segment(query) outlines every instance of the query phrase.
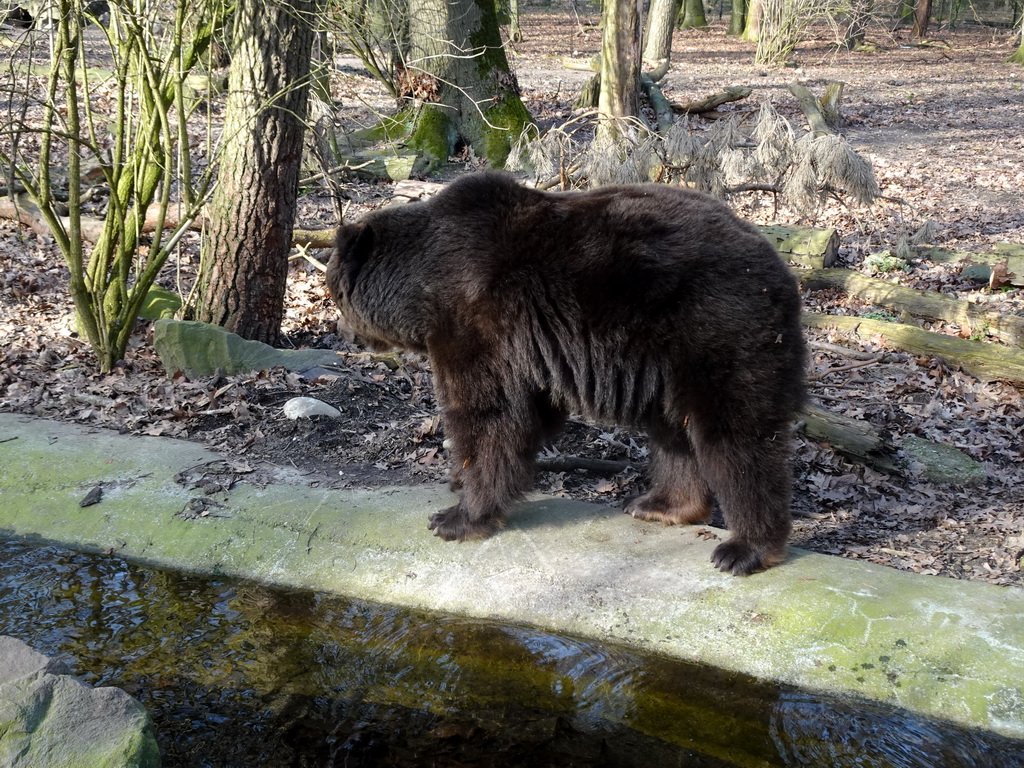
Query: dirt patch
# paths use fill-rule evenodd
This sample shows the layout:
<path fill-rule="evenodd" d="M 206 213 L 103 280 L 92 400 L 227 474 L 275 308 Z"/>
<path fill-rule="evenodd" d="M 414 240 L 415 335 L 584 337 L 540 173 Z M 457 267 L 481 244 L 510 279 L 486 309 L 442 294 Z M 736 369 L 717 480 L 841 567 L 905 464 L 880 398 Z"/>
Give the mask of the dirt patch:
<path fill-rule="evenodd" d="M 142 324 L 124 363 L 110 375 L 96 375 L 93 355 L 73 331 L 66 270 L 51 243 L 6 221 L 0 224 L 0 409 L 80 422 L 107 428 L 201 440 L 255 470 L 262 462 L 294 466 L 327 486 L 369 487 L 398 482 L 445 483 L 447 470 L 441 423 L 426 360 L 406 354 L 384 362 L 338 337 L 320 273 L 299 259 L 290 274 L 285 330 L 291 345 L 337 349 L 346 356 L 339 374 L 310 382 L 281 370 L 198 381 L 164 375 Z M 677 33 L 675 64 L 665 92 L 672 101 L 694 100 L 728 85 L 750 85 L 758 98 L 768 96 L 799 127 L 803 118 L 784 84 L 798 79 L 816 90 L 827 80 L 846 81 L 846 136 L 873 162 L 886 199 L 869 209 L 830 203 L 814 214 L 777 208 L 771 195 L 747 195 L 730 201 L 743 215 L 759 223 L 800 222 L 835 227 L 843 234 L 841 261 L 856 268 L 867 254 L 893 245 L 930 219 L 938 224 L 937 245 L 985 251 L 992 242 L 1024 240 L 1024 68 L 1002 63 L 1011 50 L 1010 34 L 974 29 L 945 36 L 942 49 L 905 47 L 905 41 L 889 37 L 878 53 L 836 52 L 823 38 L 800 47 L 795 66 L 766 71 L 752 67 L 753 45 L 726 37 L 718 22 L 709 31 Z M 813 330 L 813 398 L 828 409 L 886 428 L 897 445 L 909 434 L 953 446 L 985 464 L 989 479 L 972 488 L 930 483 L 911 462 L 896 476 L 847 462 L 830 448 L 796 435 L 795 546 L 932 574 L 1020 585 L 1024 530 L 1024 401 L 1018 388 L 982 381 L 936 362 L 828 331 Z M 598 51 L 599 35 L 570 12 L 527 14 L 513 60 L 528 106 L 542 126 L 570 118 L 573 98 L 588 74 L 562 68 L 559 57 L 587 58 Z M 605 474 L 576 470 L 538 473 L 540 491 L 614 506 L 641 490 L 648 448 L 641 433 L 573 420 L 561 439 L 544 450 L 546 458 L 583 457 L 627 462 L 620 472 Z M 1024 314 L 1021 290 L 994 294 L 960 277 L 953 267 L 920 261 L 890 279 L 983 302 L 1006 313 Z M 374 111 L 390 109 L 384 92 L 351 60 L 333 84 L 343 103 L 338 116 L 348 126 L 372 123 Z M 319 398 L 342 410 L 341 419 L 286 420 L 280 406 L 298 393 Z M 807 310 L 852 315 L 884 311 L 824 290 L 805 296 Z M 300 201 L 300 225 L 315 228 L 333 224 L 332 203 L 324 191 L 311 188 Z M 391 185 L 352 182 L 344 187 L 352 217 L 389 199 Z M 180 255 L 160 282 L 186 292 L 196 268 L 197 239 L 186 238 Z M 844 349 L 877 351 L 878 361 L 850 371 Z M 237 466 L 192 480 L 200 483 L 252 479 Z M 477 166 L 473 157 L 465 157 L 445 175 Z M 955 325 L 928 326 L 938 331 L 963 336 Z M 757 104 L 740 102 L 724 109 L 753 110 Z"/>

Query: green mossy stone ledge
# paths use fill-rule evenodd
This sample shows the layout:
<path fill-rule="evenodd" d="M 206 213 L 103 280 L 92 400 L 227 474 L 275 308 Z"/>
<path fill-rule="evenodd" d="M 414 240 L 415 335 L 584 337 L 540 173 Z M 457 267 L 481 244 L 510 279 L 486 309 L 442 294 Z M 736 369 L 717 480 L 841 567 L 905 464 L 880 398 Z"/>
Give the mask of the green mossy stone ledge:
<path fill-rule="evenodd" d="M 792 549 L 781 565 L 744 579 L 722 574 L 710 564 L 711 551 L 726 533 L 706 526 L 663 527 L 634 520 L 617 509 L 534 494 L 515 508 L 506 528 L 489 540 L 456 544 L 441 541 L 427 530 L 428 514 L 454 502 L 452 493 L 440 486 L 339 490 L 314 486 L 317 480 L 282 467 L 259 487 L 242 482 L 215 496 L 220 514 L 198 518 L 181 515 L 194 494 L 174 480 L 177 472 L 224 458 L 199 445 L 179 440 L 118 434 L 90 427 L 0 412 L 0 533 L 95 552 L 111 551 L 130 560 L 188 572 L 239 577 L 285 587 L 321 591 L 374 602 L 518 624 L 631 647 L 815 691 L 879 701 L 935 718 L 1024 739 L 1024 589 L 914 574 L 867 563 Z M 83 508 L 78 503 L 95 485 L 103 486 L 102 501 Z"/>

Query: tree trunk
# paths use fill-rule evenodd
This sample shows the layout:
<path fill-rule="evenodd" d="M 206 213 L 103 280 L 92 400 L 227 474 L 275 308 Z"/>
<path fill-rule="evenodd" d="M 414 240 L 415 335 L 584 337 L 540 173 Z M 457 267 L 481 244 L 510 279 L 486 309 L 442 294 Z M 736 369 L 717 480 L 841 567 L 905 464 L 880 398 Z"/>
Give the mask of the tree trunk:
<path fill-rule="evenodd" d="M 681 0 L 651 0 L 647 21 L 647 28 L 644 38 L 643 61 L 643 70 L 649 72 L 653 70 L 661 72 L 663 63 L 666 72 L 671 58 L 671 46 L 675 17 Z M 652 76 L 652 80 L 660 80 Z"/>
<path fill-rule="evenodd" d="M 470 145 L 478 157 L 485 158 L 492 167 L 502 167 L 512 145 L 532 119 L 521 101 L 518 83 L 510 68 L 501 40 L 496 4 L 491 0 L 410 0 L 409 36 L 410 48 L 406 64 L 417 89 L 400 94 L 408 102 L 391 124 L 408 137 L 408 144 L 422 153 L 420 170 L 433 171 L 461 146 Z"/>
<path fill-rule="evenodd" d="M 932 0 L 916 0 L 914 8 L 914 23 L 912 31 L 912 36 L 919 39 L 925 37 L 929 26 L 932 6 Z"/>
<path fill-rule="evenodd" d="M 641 79 L 641 86 L 647 95 L 655 115 L 658 132 L 666 133 L 672 128 L 674 121 L 672 106 L 665 97 L 659 84 L 646 74 L 642 74 Z"/>
<path fill-rule="evenodd" d="M 727 32 L 728 35 L 737 36 L 743 35 L 745 29 L 748 10 L 748 0 L 733 0 L 729 26 Z"/>
<path fill-rule="evenodd" d="M 818 103 L 823 118 L 827 126 L 836 131 L 845 125 L 845 119 L 842 114 L 842 102 L 845 83 L 841 81 L 828 81 L 821 98 Z"/>
<path fill-rule="evenodd" d="M 279 337 L 303 149 L 304 120 L 307 106 L 308 78 L 313 37 L 309 19 L 315 7 L 310 0 L 266 2 L 240 0 L 235 11 L 232 60 L 218 180 L 209 208 L 210 225 L 200 273 L 198 319 L 219 325 L 246 338 L 274 344 Z"/>
<path fill-rule="evenodd" d="M 762 0 L 748 0 L 744 27 L 741 37 L 752 42 L 757 42 L 760 38 L 761 26 L 761 22 L 763 15 L 763 9 Z"/>
<path fill-rule="evenodd" d="M 822 111 L 820 103 L 814 97 L 806 86 L 798 83 L 790 83 L 787 88 L 797 99 L 801 109 L 807 119 L 809 131 L 817 137 L 830 135 L 835 133 L 828 124 Z"/>
<path fill-rule="evenodd" d="M 620 118 L 636 116 L 639 111 L 638 99 L 640 90 L 640 33 L 638 4 L 636 0 L 605 0 L 602 16 L 603 27 L 600 82 L 599 110 L 604 118 Z M 615 120 L 603 119 L 598 129 L 599 138 L 613 139 L 618 136 L 619 130 Z"/>
<path fill-rule="evenodd" d="M 508 0 L 509 28 L 509 37 L 512 42 L 522 42 L 524 38 L 521 27 L 519 4 L 519 0 Z"/>
<path fill-rule="evenodd" d="M 676 23 L 677 28 L 682 29 L 687 29 L 706 28 L 708 25 L 706 18 L 703 0 L 682 0 L 681 6 Z"/>
<path fill-rule="evenodd" d="M 866 30 L 873 10 L 874 0 L 851 0 L 850 19 L 843 38 L 843 46 L 850 50 L 856 50 L 864 45 Z"/>

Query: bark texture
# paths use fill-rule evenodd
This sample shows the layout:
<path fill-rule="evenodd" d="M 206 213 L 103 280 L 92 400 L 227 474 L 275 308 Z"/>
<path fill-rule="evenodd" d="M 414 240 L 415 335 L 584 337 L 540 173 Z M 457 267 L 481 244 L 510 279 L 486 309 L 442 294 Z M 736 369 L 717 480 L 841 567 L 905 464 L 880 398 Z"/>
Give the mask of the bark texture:
<path fill-rule="evenodd" d="M 930 21 L 932 5 L 932 0 L 916 0 L 914 7 L 914 22 L 912 32 L 912 36 L 916 38 L 923 38 L 927 33 Z"/>
<path fill-rule="evenodd" d="M 951 250 L 933 247 L 922 248 L 919 253 L 921 257 L 936 263 L 962 263 L 961 274 L 976 280 L 990 281 L 990 288 L 994 289 L 1007 285 L 1024 286 L 1024 245 L 1012 243 L 994 243 L 994 253 L 981 253 Z"/>
<path fill-rule="evenodd" d="M 433 170 L 463 145 L 471 146 L 477 156 L 486 158 L 492 167 L 502 167 L 512 145 L 532 119 L 521 100 L 518 83 L 509 65 L 501 40 L 496 4 L 491 0 L 410 0 L 409 34 L 410 46 L 406 64 L 417 89 L 402 95 L 407 104 L 393 122 L 397 133 L 408 135 L 407 142 L 422 153 L 421 170 Z"/>
<path fill-rule="evenodd" d="M 678 29 L 688 29 L 703 28 L 708 27 L 703 0 L 682 0 L 682 4 L 678 14 L 677 24 Z"/>
<path fill-rule="evenodd" d="M 647 21 L 647 28 L 644 38 L 643 61 L 645 71 L 660 70 L 664 61 L 666 71 L 670 62 L 672 37 L 675 17 L 679 8 L 680 0 L 651 0 Z M 661 78 L 651 77 L 656 81 Z"/>
<path fill-rule="evenodd" d="M 744 21 L 744 25 L 741 37 L 752 42 L 756 42 L 760 39 L 763 10 L 762 0 L 747 0 L 747 6 Z"/>
<path fill-rule="evenodd" d="M 764 225 L 759 227 L 762 233 L 769 239 L 786 262 L 791 264 L 809 268 L 820 268 L 831 267 L 837 260 L 840 241 L 839 233 L 834 228 L 820 229 L 780 225 Z"/>
<path fill-rule="evenodd" d="M 735 36 L 741 36 L 745 30 L 748 5 L 747 0 L 734 0 L 730 14 L 730 20 L 727 34 Z"/>
<path fill-rule="evenodd" d="M 599 109 L 603 116 L 613 118 L 631 117 L 637 115 L 639 110 L 638 100 L 640 89 L 640 37 L 639 10 L 636 0 L 608 0 L 604 5 L 602 17 L 603 30 L 601 59 Z M 613 139 L 619 132 L 614 120 L 604 120 L 599 127 L 600 134 Z"/>
<path fill-rule="evenodd" d="M 522 42 L 524 38 L 522 32 L 520 19 L 519 0 L 507 0 L 508 6 L 509 39 L 513 42 Z"/>
<path fill-rule="evenodd" d="M 674 111 L 683 114 L 702 114 L 713 111 L 723 104 L 740 100 L 751 95 L 752 89 L 748 87 L 729 86 L 722 91 L 700 100 L 683 104 L 673 103 L 672 107 Z"/>
<path fill-rule="evenodd" d="M 807 120 L 809 129 L 816 137 L 829 135 L 834 133 L 822 111 L 820 102 L 814 97 L 806 86 L 798 83 L 791 83 L 786 88 L 796 97 Z"/>
<path fill-rule="evenodd" d="M 232 62 L 224 129 L 224 141 L 217 187 L 211 200 L 209 236 L 203 255 L 197 319 L 222 326 L 248 339 L 275 343 L 279 336 L 303 148 L 304 119 L 307 107 L 309 63 L 313 40 L 310 18 L 315 6 L 308 0 L 264 2 L 241 0 L 236 7 Z"/>

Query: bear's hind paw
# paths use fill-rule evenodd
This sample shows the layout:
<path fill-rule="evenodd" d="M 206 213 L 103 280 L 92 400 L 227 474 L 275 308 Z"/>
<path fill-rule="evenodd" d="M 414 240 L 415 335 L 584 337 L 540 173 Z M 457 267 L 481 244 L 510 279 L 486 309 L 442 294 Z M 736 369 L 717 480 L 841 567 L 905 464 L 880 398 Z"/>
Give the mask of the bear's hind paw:
<path fill-rule="evenodd" d="M 709 506 L 698 501 L 685 501 L 673 504 L 667 495 L 656 492 L 652 492 L 635 499 L 626 506 L 625 512 L 634 518 L 648 522 L 659 522 L 665 525 L 688 524 L 708 521 L 711 516 L 711 510 Z"/>

